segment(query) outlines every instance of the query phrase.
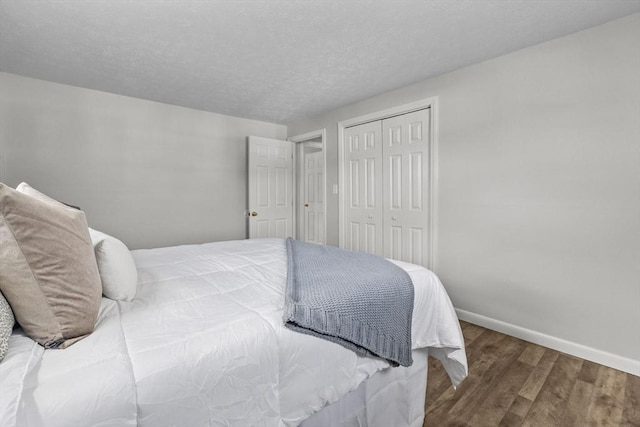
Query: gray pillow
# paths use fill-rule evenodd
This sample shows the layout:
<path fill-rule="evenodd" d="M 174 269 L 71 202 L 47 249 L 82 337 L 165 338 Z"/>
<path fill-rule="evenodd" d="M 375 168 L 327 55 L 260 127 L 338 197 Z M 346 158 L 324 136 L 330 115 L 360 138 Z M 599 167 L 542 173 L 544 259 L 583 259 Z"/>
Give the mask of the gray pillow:
<path fill-rule="evenodd" d="M 46 348 L 65 348 L 93 331 L 101 299 L 102 287 L 92 244 L 90 238 L 86 218 L 83 212 L 60 204 L 41 200 L 22 193 L 0 183 L 0 257 L 2 264 L 0 271 L 0 290 L 10 304 L 17 322 L 26 334 Z"/>
<path fill-rule="evenodd" d="M 11 308 L 0 291 L 0 363 L 4 358 L 8 350 L 9 340 L 15 323 L 15 319 Z"/>

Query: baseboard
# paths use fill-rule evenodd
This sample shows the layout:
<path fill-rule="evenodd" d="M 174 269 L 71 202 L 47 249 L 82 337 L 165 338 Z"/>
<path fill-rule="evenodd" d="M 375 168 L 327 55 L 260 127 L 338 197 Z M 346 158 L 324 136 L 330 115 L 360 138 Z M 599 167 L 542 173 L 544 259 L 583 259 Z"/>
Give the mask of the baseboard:
<path fill-rule="evenodd" d="M 619 370 L 633 375 L 640 376 L 640 361 L 635 360 L 610 353 L 565 340 L 498 320 L 474 313 L 459 309 L 455 309 L 459 319 L 492 330 L 571 355 Z"/>

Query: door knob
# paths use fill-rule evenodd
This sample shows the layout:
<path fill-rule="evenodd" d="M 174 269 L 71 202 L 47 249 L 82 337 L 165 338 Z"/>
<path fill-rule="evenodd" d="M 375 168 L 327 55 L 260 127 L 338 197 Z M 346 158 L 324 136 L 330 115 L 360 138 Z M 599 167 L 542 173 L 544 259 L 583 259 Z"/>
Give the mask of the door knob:
<path fill-rule="evenodd" d="M 310 204 L 306 203 L 305 202 L 304 207 L 309 207 L 309 205 Z"/>
<path fill-rule="evenodd" d="M 253 211 L 252 211 L 250 215 L 255 217 L 256 216 L 258 215 L 257 212 Z"/>

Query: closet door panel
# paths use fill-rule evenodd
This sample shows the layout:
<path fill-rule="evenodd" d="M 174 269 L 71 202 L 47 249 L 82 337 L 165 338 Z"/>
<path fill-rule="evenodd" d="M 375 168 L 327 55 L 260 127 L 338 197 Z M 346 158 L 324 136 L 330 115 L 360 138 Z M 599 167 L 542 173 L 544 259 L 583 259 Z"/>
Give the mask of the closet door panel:
<path fill-rule="evenodd" d="M 345 249 L 363 251 L 378 255 L 383 255 L 383 233 L 382 224 L 383 218 L 382 211 L 383 207 L 382 176 L 383 171 L 382 160 L 382 123 L 379 121 L 356 126 L 345 129 L 345 184 L 346 197 L 345 222 L 348 226 Z"/>
<path fill-rule="evenodd" d="M 429 206 L 428 199 L 429 180 L 430 118 L 430 110 L 426 109 L 382 120 L 383 136 L 383 204 L 384 256 L 391 258 L 426 266 L 428 261 L 429 221 Z"/>

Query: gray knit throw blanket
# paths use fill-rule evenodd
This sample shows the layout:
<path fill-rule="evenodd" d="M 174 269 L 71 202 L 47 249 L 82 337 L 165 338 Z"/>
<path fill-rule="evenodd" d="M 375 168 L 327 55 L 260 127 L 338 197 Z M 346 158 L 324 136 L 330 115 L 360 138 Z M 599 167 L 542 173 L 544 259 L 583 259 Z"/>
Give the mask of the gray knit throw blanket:
<path fill-rule="evenodd" d="M 329 246 L 307 243 L 288 238 L 286 242 L 288 257 L 288 266 L 284 314 L 284 325 L 292 330 L 316 336 L 339 344 L 363 356 L 375 356 L 388 360 L 392 366 L 408 366 L 412 365 L 411 348 L 411 326 L 414 296 L 414 289 L 410 277 L 404 270 L 383 258 L 365 253 L 348 251 Z"/>

